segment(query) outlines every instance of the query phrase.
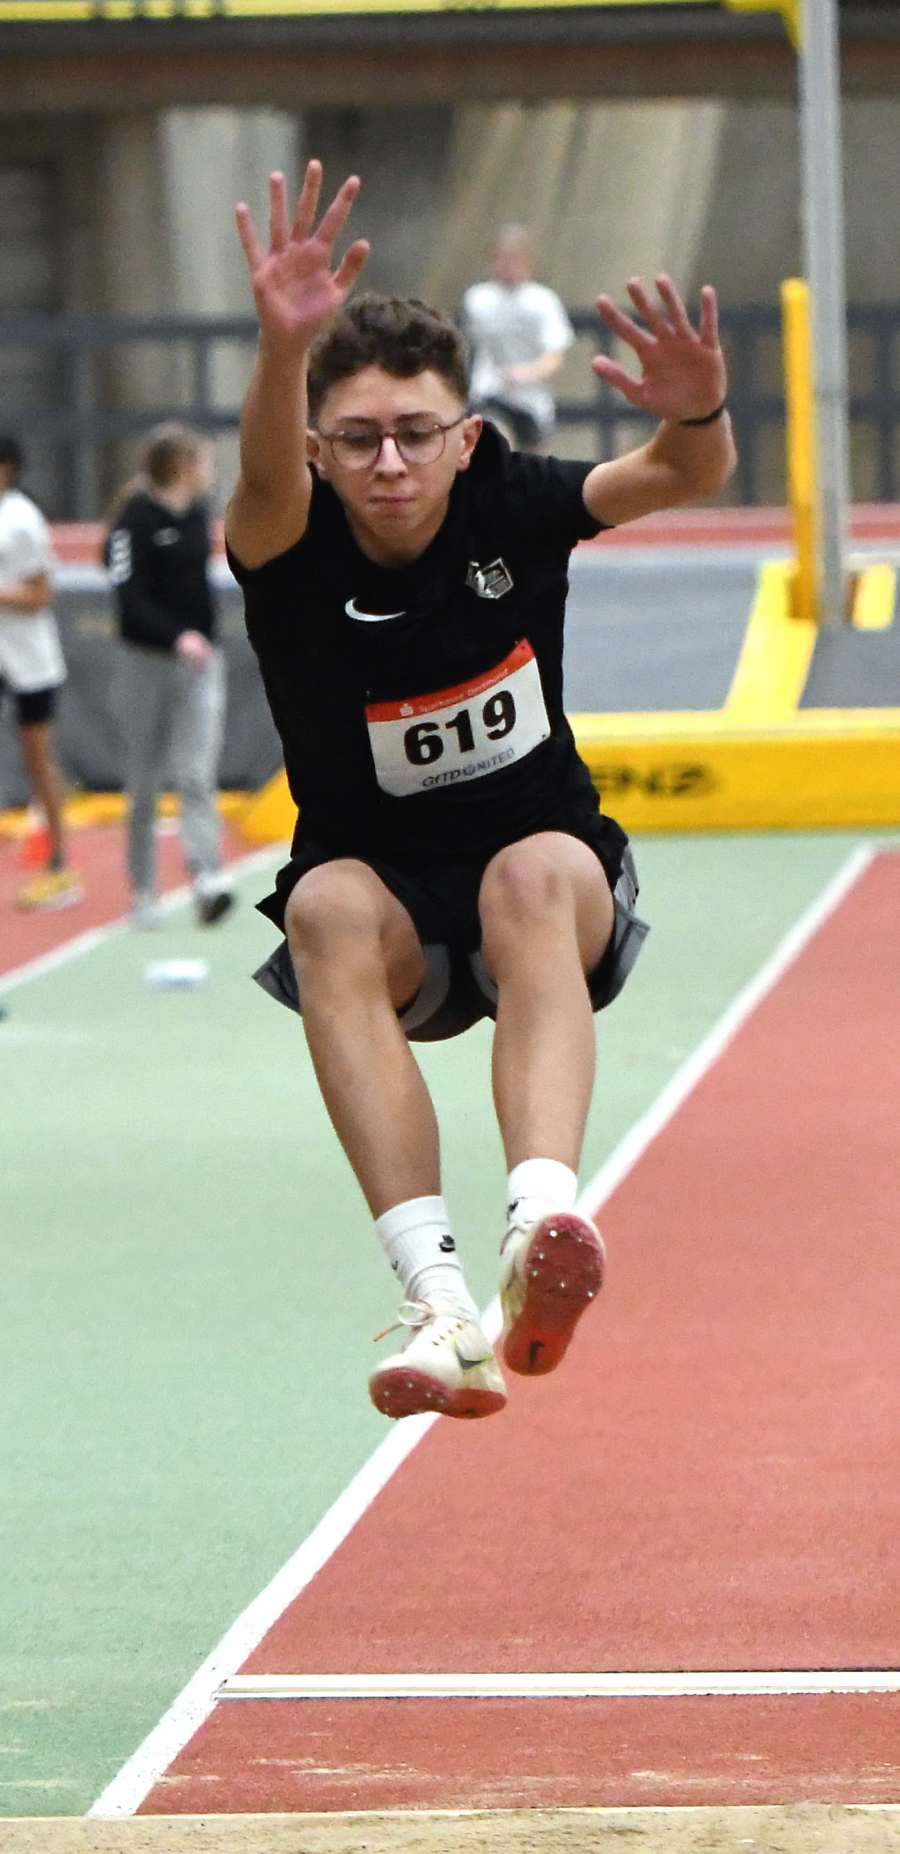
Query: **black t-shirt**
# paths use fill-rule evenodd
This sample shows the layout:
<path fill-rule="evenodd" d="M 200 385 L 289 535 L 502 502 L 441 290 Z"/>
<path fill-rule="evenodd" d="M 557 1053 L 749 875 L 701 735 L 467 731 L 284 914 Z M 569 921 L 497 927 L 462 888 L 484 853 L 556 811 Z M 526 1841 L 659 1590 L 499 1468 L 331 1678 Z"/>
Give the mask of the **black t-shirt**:
<path fill-rule="evenodd" d="M 469 467 L 454 480 L 447 516 L 425 553 L 400 569 L 377 566 L 358 548 L 335 490 L 315 475 L 310 518 L 303 538 L 284 554 L 252 572 L 228 555 L 244 593 L 247 627 L 282 743 L 290 789 L 300 810 L 300 833 L 340 854 L 376 855 L 403 866 L 478 857 L 545 827 L 564 805 L 593 816 L 599 807 L 587 769 L 578 757 L 562 703 L 563 630 L 569 554 L 579 539 L 593 537 L 604 527 L 585 510 L 581 489 L 591 465 L 513 453 L 494 428 L 486 424 Z"/>
<path fill-rule="evenodd" d="M 123 506 L 106 541 L 103 555 L 115 588 L 121 636 L 131 642 L 161 651 L 171 651 L 180 633 L 194 629 L 212 640 L 216 634 L 216 611 L 207 575 L 210 550 L 208 510 L 200 500 L 177 514 L 149 494 L 138 491 Z"/>

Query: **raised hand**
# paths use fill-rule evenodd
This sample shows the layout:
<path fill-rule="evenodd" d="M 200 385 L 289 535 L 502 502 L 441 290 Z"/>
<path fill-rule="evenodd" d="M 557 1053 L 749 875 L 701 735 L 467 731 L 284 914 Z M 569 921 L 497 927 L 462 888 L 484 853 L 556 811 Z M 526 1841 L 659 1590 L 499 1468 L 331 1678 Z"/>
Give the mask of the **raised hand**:
<path fill-rule="evenodd" d="M 617 390 L 632 405 L 665 420 L 681 421 L 704 417 L 721 405 L 726 393 L 726 370 L 719 341 L 716 294 L 710 285 L 702 289 L 699 330 L 692 326 L 680 297 L 669 277 L 663 273 L 654 280 L 663 308 L 654 303 L 640 279 L 630 279 L 627 291 L 645 326 L 641 326 L 604 294 L 597 298 L 597 307 L 613 331 L 633 349 L 641 365 L 641 377 L 637 381 L 608 356 L 597 355 L 592 362 L 593 370 Z"/>
<path fill-rule="evenodd" d="M 321 163 L 310 160 L 292 224 L 287 215 L 284 175 L 274 172 L 270 177 L 270 241 L 267 253 L 257 238 L 247 204 L 236 206 L 237 225 L 249 269 L 260 327 L 265 341 L 272 347 L 303 353 L 319 330 L 336 314 L 351 291 L 368 256 L 369 246 L 363 239 L 353 243 L 336 269 L 332 270 L 332 248 L 349 215 L 361 183 L 355 175 L 347 179 L 315 228 L 322 178 Z"/>

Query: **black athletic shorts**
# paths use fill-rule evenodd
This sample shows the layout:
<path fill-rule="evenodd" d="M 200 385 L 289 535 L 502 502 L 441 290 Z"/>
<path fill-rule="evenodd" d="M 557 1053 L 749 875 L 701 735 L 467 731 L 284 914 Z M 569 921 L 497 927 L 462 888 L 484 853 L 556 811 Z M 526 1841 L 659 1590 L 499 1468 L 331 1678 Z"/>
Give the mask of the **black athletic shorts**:
<path fill-rule="evenodd" d="M 480 950 L 481 931 L 478 903 L 481 882 L 490 857 L 404 871 L 373 856 L 353 857 L 368 864 L 408 911 L 422 944 L 427 968 L 419 993 L 397 1014 L 409 1040 L 438 1041 L 460 1034 L 482 1018 L 496 1016 L 497 991 L 486 970 Z M 570 834 L 586 842 L 599 858 L 613 892 L 615 923 L 612 938 L 600 962 L 587 981 L 594 1011 L 604 1008 L 619 994 L 636 960 L 649 926 L 633 910 L 639 889 L 634 861 L 624 834 L 600 814 L 589 814 Z M 298 881 L 314 867 L 349 856 L 349 851 L 333 852 L 309 840 L 296 845 L 289 862 L 278 872 L 275 892 L 257 905 L 283 932 L 286 901 Z M 296 1012 L 302 1011 L 297 982 L 286 939 L 252 976 L 272 997 Z"/>
<path fill-rule="evenodd" d="M 22 726 L 43 724 L 52 719 L 56 707 L 57 686 L 26 692 L 9 691 L 15 702 L 18 721 Z M 0 678 L 0 701 L 8 686 Z"/>

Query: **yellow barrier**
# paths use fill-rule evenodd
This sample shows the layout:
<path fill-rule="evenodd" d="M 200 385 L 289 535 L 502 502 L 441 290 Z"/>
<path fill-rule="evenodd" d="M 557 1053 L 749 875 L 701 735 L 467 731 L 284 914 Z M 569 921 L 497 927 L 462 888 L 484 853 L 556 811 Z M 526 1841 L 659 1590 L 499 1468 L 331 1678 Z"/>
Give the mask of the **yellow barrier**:
<path fill-rule="evenodd" d="M 603 717 L 571 716 L 579 751 L 588 764 L 603 805 L 630 832 L 685 832 L 886 826 L 900 824 L 900 709 L 835 711 L 805 710 L 789 722 L 769 728 L 728 725 L 717 715 L 699 713 L 639 718 L 654 723 L 652 732 L 624 725 L 637 717 Z"/>
<path fill-rule="evenodd" d="M 852 624 L 857 629 L 870 631 L 888 629 L 893 622 L 896 602 L 896 567 L 884 564 L 876 564 L 862 569 L 858 578 L 852 614 Z"/>
<path fill-rule="evenodd" d="M 603 804 L 630 831 L 687 831 L 894 825 L 900 823 L 900 708 L 799 709 L 817 633 L 816 624 L 790 616 L 790 563 L 764 564 L 739 660 L 725 706 L 721 710 L 570 716 L 579 752 L 588 765 Z M 891 620 L 893 587 L 880 569 L 872 568 L 868 628 Z"/>
<path fill-rule="evenodd" d="M 449 0 L 0 0 L 0 22 L 71 22 L 104 20 L 163 20 L 175 17 L 199 20 L 222 17 L 337 14 L 352 16 L 374 13 L 447 12 Z M 643 7 L 682 4 L 682 0 L 475 0 L 471 11 L 492 11 L 498 8 L 535 8 L 577 5 Z M 799 43 L 799 0 L 723 0 L 731 10 L 781 12 L 795 45 Z M 718 4 L 718 0 L 699 0 L 700 4 Z"/>
<path fill-rule="evenodd" d="M 0 21 L 48 21 L 131 20 L 161 20 L 175 17 L 202 20 L 221 17 L 340 14 L 350 17 L 375 13 L 448 12 L 448 0 L 0 0 Z M 476 0 L 471 11 L 493 11 L 499 8 L 538 8 L 563 5 L 618 6 L 682 5 L 682 0 Z M 794 0 L 773 0 L 770 11 L 792 6 Z M 701 4 L 718 4 L 718 0 L 700 0 Z"/>
<path fill-rule="evenodd" d="M 64 807 L 64 821 L 67 828 L 73 830 L 99 828 L 124 824 L 127 814 L 127 799 L 122 792 L 73 793 L 67 796 Z M 30 805 L 0 811 L 0 841 L 25 839 L 42 826 L 39 812 Z M 238 791 L 220 791 L 216 797 L 219 814 L 236 829 L 240 829 L 241 819 L 249 804 L 253 804 L 257 795 Z M 163 793 L 158 802 L 158 815 L 167 818 L 177 817 L 180 809 L 177 797 L 170 793 Z"/>
<path fill-rule="evenodd" d="M 247 843 L 262 845 L 272 842 L 288 840 L 292 837 L 297 819 L 297 808 L 290 794 L 286 775 L 282 770 L 257 792 L 249 797 L 236 823 L 240 835 Z"/>
<path fill-rule="evenodd" d="M 804 280 L 788 279 L 781 286 L 785 383 L 788 497 L 793 519 L 796 555 L 792 593 L 792 612 L 796 618 L 815 621 L 818 609 L 815 537 L 815 432 L 809 288 Z"/>

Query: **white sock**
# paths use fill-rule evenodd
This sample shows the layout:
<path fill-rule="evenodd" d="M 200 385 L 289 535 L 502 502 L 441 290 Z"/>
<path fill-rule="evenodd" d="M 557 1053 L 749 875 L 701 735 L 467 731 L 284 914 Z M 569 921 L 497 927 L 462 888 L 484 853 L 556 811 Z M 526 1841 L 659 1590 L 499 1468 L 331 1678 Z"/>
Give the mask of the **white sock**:
<path fill-rule="evenodd" d="M 530 1225 L 555 1210 L 574 1208 L 578 1192 L 577 1174 L 563 1163 L 549 1159 L 534 1158 L 520 1163 L 508 1174 L 508 1217 L 515 1215 L 517 1222 Z"/>
<path fill-rule="evenodd" d="M 478 1310 L 467 1287 L 455 1246 L 444 1201 L 441 1196 L 427 1196 L 408 1200 L 395 1206 L 375 1220 L 375 1228 L 387 1256 L 399 1278 L 406 1298 L 450 1300 L 478 1319 Z"/>

